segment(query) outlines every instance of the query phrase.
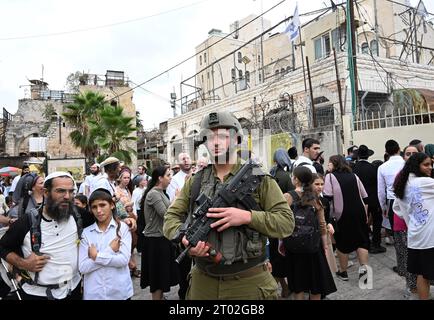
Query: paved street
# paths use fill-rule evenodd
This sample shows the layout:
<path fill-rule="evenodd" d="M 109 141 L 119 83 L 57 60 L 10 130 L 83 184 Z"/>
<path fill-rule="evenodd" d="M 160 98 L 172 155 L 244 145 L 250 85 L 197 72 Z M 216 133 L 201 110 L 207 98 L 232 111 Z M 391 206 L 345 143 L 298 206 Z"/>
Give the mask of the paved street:
<path fill-rule="evenodd" d="M 394 247 L 392 246 L 387 246 L 387 252 L 382 254 L 370 255 L 370 259 L 369 263 L 373 270 L 373 289 L 360 289 L 358 283 L 358 264 L 355 258 L 353 259 L 354 265 L 348 269 L 349 281 L 345 282 L 335 278 L 335 281 L 338 291 L 328 296 L 327 299 L 334 300 L 405 300 L 403 295 L 405 287 L 405 279 L 392 271 L 392 267 L 396 265 Z M 134 293 L 133 300 L 151 300 L 151 295 L 148 288 L 143 291 L 139 285 L 140 279 L 134 277 Z M 165 294 L 167 300 L 178 300 L 177 292 L 178 288 L 176 285 L 170 292 Z M 434 288 L 432 285 L 431 290 L 431 294 L 434 298 Z M 140 262 L 140 256 L 136 255 L 137 262 Z"/>

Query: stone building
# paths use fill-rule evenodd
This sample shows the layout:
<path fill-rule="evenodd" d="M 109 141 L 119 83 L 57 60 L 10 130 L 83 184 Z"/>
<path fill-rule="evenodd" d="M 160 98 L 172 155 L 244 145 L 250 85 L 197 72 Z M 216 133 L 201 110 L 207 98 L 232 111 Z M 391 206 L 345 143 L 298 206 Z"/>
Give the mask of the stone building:
<path fill-rule="evenodd" d="M 196 48 L 197 55 L 197 73 L 182 83 L 182 114 L 168 121 L 168 162 L 172 161 L 181 150 L 198 154 L 192 142 L 199 131 L 199 123 L 204 113 L 216 110 L 226 110 L 234 112 L 246 129 L 261 128 L 269 130 L 267 142 L 254 134 L 248 135 L 247 143 L 256 147 L 256 152 L 261 153 L 266 166 L 271 164 L 271 154 L 278 141 L 286 140 L 285 145 L 295 145 L 300 147 L 302 139 L 309 136 L 318 138 L 327 156 L 343 152 L 348 145 L 365 143 L 377 152 L 375 157 L 381 158 L 384 151 L 384 141 L 396 135 L 396 131 L 406 134 L 399 138 L 400 144 L 405 145 L 414 138 L 432 142 L 434 103 L 434 26 L 419 9 L 407 7 L 406 0 L 388 1 L 363 0 L 355 5 L 355 16 L 358 77 L 358 109 L 353 111 L 351 97 L 348 67 L 345 6 L 341 6 L 301 25 L 301 35 L 292 46 L 286 34 L 278 31 L 263 35 L 262 41 L 258 44 L 258 29 L 240 30 L 237 40 L 232 35 L 204 51 L 206 47 L 227 35 L 221 32 L 210 32 L 208 39 Z M 308 73 L 310 72 L 313 99 L 310 98 Z M 252 18 L 247 17 L 234 25 L 240 25 Z M 196 89 L 187 92 L 187 84 Z M 308 72 L 306 56 L 311 64 Z M 257 39 L 244 46 L 251 39 Z M 336 50 L 336 64 L 333 54 Z"/>
<path fill-rule="evenodd" d="M 74 130 L 65 123 L 61 114 L 66 111 L 65 105 L 73 101 L 73 95 L 63 91 L 49 90 L 48 83 L 41 80 L 30 80 L 30 97 L 18 100 L 18 110 L 8 122 L 5 135 L 5 156 L 37 156 L 50 159 L 77 158 L 85 157 L 78 148 L 74 147 L 68 135 Z M 132 102 L 133 94 L 122 71 L 107 71 L 105 76 L 85 74 L 80 77 L 79 92 L 96 91 L 104 95 L 111 103 L 123 106 L 125 115 L 136 118 L 135 104 Z M 29 140 L 34 137 L 46 137 L 46 152 L 38 153 L 32 152 L 29 148 Z M 135 150 L 137 146 L 134 140 L 127 145 Z M 132 168 L 136 167 L 136 157 L 133 156 Z"/>

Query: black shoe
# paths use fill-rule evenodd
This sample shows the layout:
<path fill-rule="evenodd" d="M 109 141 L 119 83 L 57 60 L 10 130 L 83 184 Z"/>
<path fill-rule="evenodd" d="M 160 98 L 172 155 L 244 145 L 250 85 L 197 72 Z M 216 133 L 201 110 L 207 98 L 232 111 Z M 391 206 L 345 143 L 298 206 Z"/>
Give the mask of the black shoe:
<path fill-rule="evenodd" d="M 343 281 L 347 281 L 349 280 L 348 276 L 347 271 L 339 272 L 340 271 L 336 272 L 336 276 Z"/>
<path fill-rule="evenodd" d="M 388 250 L 384 247 L 380 245 L 376 245 L 375 247 L 374 245 L 369 249 L 369 253 L 374 254 L 383 253 L 387 251 Z"/>
<path fill-rule="evenodd" d="M 396 266 L 395 266 L 391 269 L 396 273 L 400 273 L 398 271 L 398 267 Z"/>

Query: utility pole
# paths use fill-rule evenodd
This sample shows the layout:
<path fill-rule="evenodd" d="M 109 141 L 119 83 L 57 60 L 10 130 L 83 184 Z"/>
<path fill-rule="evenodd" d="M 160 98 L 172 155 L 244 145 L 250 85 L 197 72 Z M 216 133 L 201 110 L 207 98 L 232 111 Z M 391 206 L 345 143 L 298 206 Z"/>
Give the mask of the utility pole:
<path fill-rule="evenodd" d="M 358 79 L 357 72 L 356 49 L 355 27 L 354 18 L 354 0 L 347 0 L 346 4 L 347 4 L 347 39 L 351 45 L 348 45 L 348 63 L 350 75 L 351 88 L 352 102 L 352 111 L 353 119 L 355 119 L 358 108 Z"/>
<path fill-rule="evenodd" d="M 377 46 L 377 54 L 379 57 L 379 48 L 380 48 L 378 32 L 378 25 L 377 8 L 377 0 L 374 0 L 374 16 L 375 22 L 374 20 L 375 26 L 374 24 L 375 31 L 374 29 Z"/>
<path fill-rule="evenodd" d="M 337 61 L 336 52 L 335 48 L 333 48 L 334 62 L 335 65 L 336 81 L 338 93 L 339 102 L 341 117 L 341 119 L 344 114 L 343 104 L 342 97 L 341 84 L 339 74 L 338 66 Z"/>
<path fill-rule="evenodd" d="M 415 49 L 416 63 L 419 63 L 418 44 L 417 39 L 417 28 L 416 24 L 417 10 L 419 9 L 420 1 L 419 3 L 416 10 L 415 8 L 413 11 L 413 19 L 414 37 Z"/>
<path fill-rule="evenodd" d="M 306 65 L 308 74 L 308 78 L 310 90 L 310 99 L 312 114 L 313 126 L 314 128 L 317 126 L 316 119 L 315 109 L 313 95 L 313 90 L 312 86 L 311 79 L 310 69 L 308 56 L 306 56 Z"/>

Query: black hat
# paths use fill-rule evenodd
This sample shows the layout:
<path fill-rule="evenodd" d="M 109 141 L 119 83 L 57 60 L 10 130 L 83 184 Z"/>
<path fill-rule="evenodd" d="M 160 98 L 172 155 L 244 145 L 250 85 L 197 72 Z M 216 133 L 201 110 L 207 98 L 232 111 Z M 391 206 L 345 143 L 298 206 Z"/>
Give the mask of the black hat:
<path fill-rule="evenodd" d="M 366 159 L 374 154 L 374 151 L 370 149 L 365 145 L 360 145 L 358 149 L 354 150 L 354 155 L 357 157 Z"/>

